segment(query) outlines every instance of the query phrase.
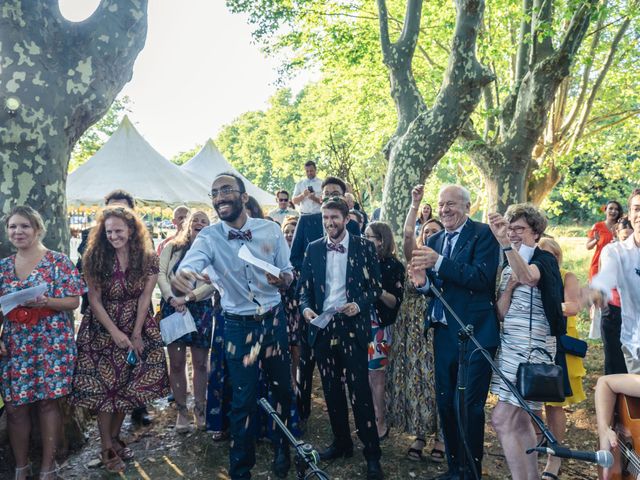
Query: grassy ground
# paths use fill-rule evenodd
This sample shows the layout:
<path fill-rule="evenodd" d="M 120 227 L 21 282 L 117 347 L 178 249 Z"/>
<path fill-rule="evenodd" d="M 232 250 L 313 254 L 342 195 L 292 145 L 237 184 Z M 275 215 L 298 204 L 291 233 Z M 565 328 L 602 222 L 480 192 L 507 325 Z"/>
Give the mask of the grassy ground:
<path fill-rule="evenodd" d="M 151 427 L 135 429 L 126 423 L 126 434 L 136 455 L 136 460 L 121 477 L 129 479 L 228 479 L 228 442 L 214 443 L 208 433 L 196 432 L 181 436 L 174 432 L 175 410 L 161 401 L 155 407 L 156 420 Z M 588 372 L 584 382 L 587 400 L 567 411 L 568 419 L 566 444 L 573 449 L 592 450 L 597 448 L 593 402 L 593 387 L 602 370 L 603 356 L 599 342 L 589 341 L 590 347 L 585 363 Z M 390 437 L 382 444 L 383 454 L 382 462 L 387 479 L 427 479 L 444 471 L 442 466 L 428 461 L 412 462 L 405 457 L 412 438 L 400 432 L 392 431 Z M 116 477 L 107 474 L 95 465 L 99 447 L 97 431 L 94 425 L 88 433 L 89 440 L 85 448 L 68 459 L 61 472 L 62 479 L 96 479 Z M 584 284 L 591 254 L 584 249 L 585 239 L 573 236 L 564 229 L 553 232 L 563 247 L 565 255 L 565 268 L 576 273 Z M 330 443 L 330 434 L 321 389 L 316 378 L 313 412 L 306 439 L 318 449 Z M 510 477 L 500 446 L 488 421 L 486 423 L 484 478 L 496 480 Z M 333 480 L 365 479 L 364 461 L 357 453 L 353 458 L 322 465 Z M 562 479 L 591 479 L 596 477 L 596 469 L 588 463 L 565 461 L 562 468 Z M 252 477 L 259 479 L 274 478 L 270 471 L 271 449 L 266 442 L 258 444 L 258 458 Z M 584 339 L 588 330 L 588 318 L 582 314 L 578 327 Z M 491 399 L 486 408 L 487 420 L 490 416 L 495 400 Z M 0 478 L 12 478 L 2 474 L 9 471 L 0 467 Z M 288 479 L 296 478 L 292 471 Z"/>

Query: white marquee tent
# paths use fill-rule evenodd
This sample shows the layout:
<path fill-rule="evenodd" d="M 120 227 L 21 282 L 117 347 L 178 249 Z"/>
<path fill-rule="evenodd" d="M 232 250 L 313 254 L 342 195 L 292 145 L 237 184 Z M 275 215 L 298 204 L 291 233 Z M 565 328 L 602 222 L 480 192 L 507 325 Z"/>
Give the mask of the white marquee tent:
<path fill-rule="evenodd" d="M 135 128 L 126 115 L 118 128 L 104 145 L 84 164 L 70 174 L 67 181 L 67 203 L 73 206 L 102 204 L 105 195 L 115 189 L 123 189 L 129 192 L 140 202 L 147 205 L 176 206 L 181 204 L 210 206 L 210 201 L 207 195 L 210 189 L 201 182 L 196 182 L 180 168 L 165 158 L 150 145 Z"/>
<path fill-rule="evenodd" d="M 225 172 L 232 172 L 241 177 L 245 184 L 247 193 L 255 198 L 261 206 L 275 205 L 274 195 L 269 193 L 253 184 L 237 171 L 224 157 L 217 148 L 212 139 L 209 139 L 200 151 L 192 158 L 180 167 L 182 171 L 188 174 L 193 180 L 198 182 L 209 190 L 214 178 L 219 174 Z"/>

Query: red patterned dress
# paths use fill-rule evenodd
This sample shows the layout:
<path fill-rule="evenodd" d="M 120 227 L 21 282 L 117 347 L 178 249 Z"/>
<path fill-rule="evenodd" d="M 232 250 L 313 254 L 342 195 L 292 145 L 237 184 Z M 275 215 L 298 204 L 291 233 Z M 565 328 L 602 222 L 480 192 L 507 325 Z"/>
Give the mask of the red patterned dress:
<path fill-rule="evenodd" d="M 7 402 L 17 406 L 48 399 L 55 399 L 69 394 L 72 386 L 76 353 L 72 322 L 66 312 L 60 312 L 39 319 L 35 326 L 13 322 L 5 318 L 2 339 L 9 352 L 8 356 L 0 357 L 0 383 L 2 395 Z M 53 298 L 62 298 L 83 295 L 84 285 L 76 268 L 65 254 L 47 250 L 43 257 L 25 280 L 19 280 L 15 273 L 15 255 L 0 260 L 0 295 L 5 295 L 44 283 L 48 286 L 47 296 Z"/>
<path fill-rule="evenodd" d="M 117 347 L 110 334 L 95 316 L 89 306 L 84 316 L 77 336 L 78 358 L 72 393 L 70 397 L 71 403 L 94 411 L 105 412 L 126 412 L 145 405 L 158 398 L 166 397 L 169 393 L 169 388 L 164 349 L 159 327 L 149 311 L 143 324 L 142 337 L 144 344 L 143 353 L 136 366 L 132 367 L 126 361 L 128 350 Z M 127 278 L 126 272 L 122 272 L 116 257 L 113 268 L 113 273 L 109 284 L 102 289 L 102 304 L 110 318 L 120 330 L 128 336 L 132 334 L 136 318 L 139 298 L 143 292 L 146 277 L 134 283 Z M 159 270 L 157 256 L 148 269 L 148 275 L 156 275 Z"/>

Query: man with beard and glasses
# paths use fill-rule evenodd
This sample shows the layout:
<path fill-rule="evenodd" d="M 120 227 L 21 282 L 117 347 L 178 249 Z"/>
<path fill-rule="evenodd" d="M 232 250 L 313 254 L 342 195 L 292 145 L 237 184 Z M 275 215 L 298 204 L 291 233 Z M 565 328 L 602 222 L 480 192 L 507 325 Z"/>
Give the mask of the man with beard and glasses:
<path fill-rule="evenodd" d="M 215 211 L 221 221 L 202 230 L 185 256 L 172 283 L 175 289 L 183 292 L 191 290 L 195 280 L 202 277 L 201 272 L 206 268 L 214 274 L 210 280 L 220 287 L 222 308 L 225 321 L 225 353 L 232 390 L 231 412 L 229 417 L 232 440 L 229 473 L 233 480 L 249 479 L 255 462 L 255 435 L 250 426 L 257 409 L 258 362 L 262 363 L 275 403 L 274 407 L 284 421 L 288 420 L 291 399 L 290 360 L 286 322 L 279 288 L 286 289 L 293 279 L 291 266 L 288 259 L 288 246 L 277 223 L 266 220 L 248 217 L 244 204 L 249 200 L 243 181 L 234 173 L 222 173 L 214 179 L 210 195 Z M 286 478 L 290 465 L 289 448 L 283 436 L 277 436 L 272 470 L 277 477 Z M 239 258 L 238 251 L 245 245 L 252 255 L 281 269 L 278 278 Z"/>
<path fill-rule="evenodd" d="M 334 439 L 331 445 L 319 455 L 322 460 L 353 456 L 353 445 L 350 432 L 344 378 L 347 384 L 358 436 L 364 445 L 363 453 L 367 462 L 367 480 L 383 479 L 383 475 L 379 459 L 381 454 L 371 392 L 368 377 L 368 347 L 371 337 L 371 313 L 381 292 L 381 273 L 374 245 L 359 235 L 350 234 L 346 229 L 348 218 L 348 207 L 343 200 L 336 198 L 324 202 L 322 208 L 322 219 L 327 236 L 311 243 L 307 248 L 299 282 L 300 292 L 300 309 L 306 322 L 310 322 L 323 312 L 338 309 L 324 329 L 310 323 L 308 341 L 317 359 Z"/>

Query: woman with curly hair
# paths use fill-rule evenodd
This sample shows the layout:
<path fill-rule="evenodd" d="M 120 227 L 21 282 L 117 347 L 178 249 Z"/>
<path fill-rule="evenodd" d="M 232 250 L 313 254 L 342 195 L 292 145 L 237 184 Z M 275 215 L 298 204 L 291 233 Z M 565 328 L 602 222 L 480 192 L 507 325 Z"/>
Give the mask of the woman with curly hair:
<path fill-rule="evenodd" d="M 169 377 L 172 391 L 176 402 L 177 414 L 175 430 L 179 433 L 186 433 L 189 429 L 187 405 L 187 380 L 185 372 L 186 360 L 186 348 L 190 346 L 193 369 L 194 418 L 197 429 L 205 429 L 206 425 L 205 407 L 208 371 L 208 354 L 211 344 L 213 317 L 213 307 L 212 298 L 216 290 L 213 285 L 198 281 L 195 288 L 183 295 L 172 291 L 171 282 L 180 263 L 188 251 L 196 237 L 204 227 L 209 226 L 210 222 L 206 212 L 196 211 L 186 221 L 186 226 L 177 237 L 166 245 L 160 256 L 160 270 L 158 278 L 158 285 L 162 294 L 161 308 L 162 318 L 167 317 L 177 311 L 182 312 L 187 309 L 194 319 L 197 331 L 185 335 L 167 346 L 169 358 Z"/>
<path fill-rule="evenodd" d="M 151 296 L 159 274 L 158 258 L 152 248 L 147 229 L 134 212 L 124 207 L 107 207 L 99 215 L 96 227 L 92 230 L 84 257 L 84 275 L 88 285 L 89 307 L 84 316 L 77 336 L 78 358 L 71 401 L 75 405 L 87 408 L 97 413 L 102 448 L 101 455 L 103 464 L 108 472 L 121 472 L 126 468 L 123 461 L 133 459 L 133 453 L 120 438 L 120 431 L 126 412 L 145 405 L 158 398 L 166 397 L 169 392 L 166 364 L 160 331 L 150 312 Z"/>
<path fill-rule="evenodd" d="M 76 354 L 76 347 L 73 336 L 73 325 L 66 313 L 77 309 L 84 287 L 77 269 L 64 254 L 49 250 L 41 243 L 46 231 L 39 212 L 27 206 L 16 206 L 4 217 L 7 237 L 16 250 L 15 254 L 0 260 L 0 295 L 5 295 L 42 284 L 47 286 L 43 295 L 12 310 L 4 316 L 3 333 L 0 342 L 0 395 L 6 402 L 9 437 L 16 463 L 15 480 L 27 479 L 31 469 L 28 463 L 29 440 L 32 423 L 31 410 L 37 411 L 41 433 L 42 459 L 39 479 L 56 479 L 55 450 L 60 437 L 61 419 L 58 400 L 71 392 Z"/>

